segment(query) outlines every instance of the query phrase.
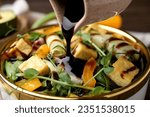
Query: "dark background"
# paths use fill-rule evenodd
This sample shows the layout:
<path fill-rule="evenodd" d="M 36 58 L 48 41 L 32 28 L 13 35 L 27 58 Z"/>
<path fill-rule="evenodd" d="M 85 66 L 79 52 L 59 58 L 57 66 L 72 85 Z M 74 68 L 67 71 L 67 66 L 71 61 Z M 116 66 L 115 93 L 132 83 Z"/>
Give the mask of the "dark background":
<path fill-rule="evenodd" d="M 123 24 L 122 29 L 125 30 L 139 31 L 146 32 L 150 32 L 150 0 L 133 0 L 129 7 L 121 14 L 123 18 Z M 27 0 L 29 4 L 32 11 L 35 11 L 47 13 L 51 11 L 52 11 L 51 4 L 50 6 L 49 0 Z M 0 0 L 1 1 L 3 2 L 1 3 L 11 3 L 15 0 Z"/>
<path fill-rule="evenodd" d="M 123 24 L 122 28 L 123 30 L 127 30 L 143 32 L 150 32 L 150 0 L 133 0 L 129 7 L 121 14 L 123 18 Z M 47 13 L 52 11 L 51 4 L 50 6 L 49 0 L 27 0 L 30 6 L 30 10 L 32 11 L 36 11 L 40 12 Z M 11 3 L 15 0 L 0 0 L 0 5 L 3 4 L 7 3 Z M 150 93 L 147 93 L 146 99 L 150 99 Z M 150 89 L 150 84 L 148 89 L 149 91 Z"/>

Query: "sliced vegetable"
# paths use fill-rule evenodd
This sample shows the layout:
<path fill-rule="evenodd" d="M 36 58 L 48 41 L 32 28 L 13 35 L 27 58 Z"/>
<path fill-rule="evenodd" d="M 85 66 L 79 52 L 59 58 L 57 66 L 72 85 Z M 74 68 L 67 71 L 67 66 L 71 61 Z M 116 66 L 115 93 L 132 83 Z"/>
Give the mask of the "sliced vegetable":
<path fill-rule="evenodd" d="M 47 44 L 44 44 L 40 46 L 38 50 L 37 50 L 35 54 L 41 58 L 46 58 L 49 52 L 49 46 L 48 48 Z"/>
<path fill-rule="evenodd" d="M 67 54 L 66 53 L 65 47 L 63 42 L 60 38 L 59 36 L 55 35 L 49 35 L 51 36 L 47 37 L 46 42 L 50 49 L 50 54 L 54 57 L 63 57 Z"/>
<path fill-rule="evenodd" d="M 18 67 L 22 62 L 23 61 L 16 61 L 16 62 L 12 64 L 11 62 L 7 61 L 5 61 L 5 69 L 7 77 L 12 81 L 13 81 L 17 80 L 18 76 L 17 78 L 16 73 L 18 73 L 19 72 Z"/>
<path fill-rule="evenodd" d="M 52 26 L 44 31 L 44 34 L 49 35 L 56 33 L 57 33 L 61 30 L 59 26 L 57 24 L 56 26 Z"/>
<path fill-rule="evenodd" d="M 83 74 L 82 75 L 83 83 L 87 85 L 85 86 L 94 87 L 95 87 L 96 82 L 95 78 L 93 78 L 94 71 L 96 67 L 96 62 L 94 58 L 90 58 L 87 62 L 84 67 Z"/>
<path fill-rule="evenodd" d="M 15 84 L 20 87 L 24 89 L 32 92 L 33 91 L 42 86 L 42 84 L 38 78 L 33 78 L 35 79 L 28 80 L 24 79 L 17 82 Z"/>

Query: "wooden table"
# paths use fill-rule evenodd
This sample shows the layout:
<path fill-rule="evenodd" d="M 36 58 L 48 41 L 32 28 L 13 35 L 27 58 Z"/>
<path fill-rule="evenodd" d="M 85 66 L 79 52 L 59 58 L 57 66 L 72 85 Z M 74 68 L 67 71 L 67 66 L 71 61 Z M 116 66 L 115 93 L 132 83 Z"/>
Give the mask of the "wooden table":
<path fill-rule="evenodd" d="M 150 12 L 150 0 L 133 0 L 129 7 L 121 14 L 123 18 L 123 24 L 122 28 L 123 30 L 127 30 L 143 32 L 150 32 L 150 14 L 149 16 Z M 50 6 L 49 0 L 27 0 L 30 6 L 30 9 L 33 11 L 35 11 L 47 13 L 52 11 L 51 4 Z M 149 93 L 147 93 L 146 99 L 150 99 L 150 84 L 148 88 Z M 15 0 L 3 0 L 3 3 L 11 3 Z"/>

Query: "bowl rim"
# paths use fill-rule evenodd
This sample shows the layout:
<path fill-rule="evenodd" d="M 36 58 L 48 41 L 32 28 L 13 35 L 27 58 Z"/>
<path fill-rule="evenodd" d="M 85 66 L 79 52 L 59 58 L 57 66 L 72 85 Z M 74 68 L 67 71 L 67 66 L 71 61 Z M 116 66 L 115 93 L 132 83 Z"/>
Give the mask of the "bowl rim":
<path fill-rule="evenodd" d="M 6 77 L 4 73 L 3 72 L 2 68 L 3 66 L 1 65 L 0 72 L 0 79 L 5 83 L 15 90 L 15 91 L 19 91 L 21 93 L 25 93 L 25 94 L 40 98 L 45 99 L 51 99 L 64 100 L 81 99 L 124 99 L 129 97 L 133 95 L 142 88 L 148 79 L 148 77 L 147 77 L 150 71 L 150 60 L 147 58 L 150 58 L 150 52 L 148 48 L 139 40 L 135 37 L 128 33 L 119 29 L 118 29 L 111 27 L 99 24 L 98 24 L 100 28 L 101 28 L 110 32 L 111 32 L 115 33 L 120 34 L 128 39 L 134 43 L 139 44 L 143 50 L 145 54 L 147 62 L 146 66 L 143 73 L 139 76 L 138 75 L 138 79 L 134 81 L 130 84 L 127 86 L 120 88 L 116 90 L 114 90 L 109 93 L 102 94 L 97 96 L 79 97 L 64 97 L 52 96 L 44 94 L 42 94 L 35 92 L 31 92 L 23 89 L 17 86 L 9 81 L 4 77 Z M 48 28 L 52 26 L 58 26 L 56 25 L 47 25 L 49 26 L 45 26 L 38 28 L 27 31 L 28 32 L 29 32 L 41 29 Z M 7 47 L 4 47 L 8 45 L 7 41 L 11 46 L 12 42 L 11 45 L 9 40 L 8 42 L 7 40 L 6 44 L 4 44 L 3 48 L 5 48 Z M 10 40 L 13 42 L 14 42 L 16 38 L 14 39 Z M 1 61 L 0 59 L 0 65 L 1 63 L 2 64 Z M 1 49 L 3 50 L 1 52 L 5 50 Z"/>

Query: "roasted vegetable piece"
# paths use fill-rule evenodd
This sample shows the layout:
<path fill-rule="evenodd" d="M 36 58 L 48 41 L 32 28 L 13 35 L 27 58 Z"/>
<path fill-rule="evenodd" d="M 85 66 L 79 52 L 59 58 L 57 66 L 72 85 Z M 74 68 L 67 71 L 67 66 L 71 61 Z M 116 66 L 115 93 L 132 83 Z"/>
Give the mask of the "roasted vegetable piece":
<path fill-rule="evenodd" d="M 66 52 L 65 47 L 63 42 L 60 38 L 59 36 L 55 35 L 49 35 L 51 36 L 47 37 L 46 42 L 48 46 L 50 49 L 50 54 L 54 57 L 62 57 L 66 56 Z"/>
<path fill-rule="evenodd" d="M 96 66 L 96 62 L 94 58 L 90 58 L 87 62 L 84 67 L 83 74 L 82 75 L 83 83 L 87 85 L 85 86 L 94 87 L 95 87 L 96 81 L 93 77 L 93 74 L 95 70 Z"/>
<path fill-rule="evenodd" d="M 49 28 L 45 30 L 44 29 L 44 34 L 49 35 L 53 34 L 61 30 L 59 26 L 53 26 Z"/>
<path fill-rule="evenodd" d="M 39 57 L 37 55 L 30 57 L 30 58 L 22 63 L 19 67 L 19 69 L 23 72 L 28 69 L 31 68 L 36 69 L 39 73 L 41 75 L 47 75 L 49 72 L 49 68 L 45 62 Z"/>
<path fill-rule="evenodd" d="M 139 70 L 135 65 L 124 57 L 120 57 L 113 65 L 114 69 L 113 72 L 112 72 L 108 75 L 111 80 L 115 82 L 118 86 L 122 86 L 122 87 L 126 86 L 131 83 L 131 82 L 137 74 L 138 74 Z"/>
<path fill-rule="evenodd" d="M 37 50 L 35 54 L 41 58 L 46 58 L 47 54 L 48 56 L 49 50 L 49 46 L 48 48 L 47 44 L 44 44 L 40 46 L 38 50 Z"/>
<path fill-rule="evenodd" d="M 89 48 L 85 45 L 81 43 L 79 43 L 75 48 L 72 53 L 74 54 L 72 55 L 76 58 L 82 59 L 83 60 L 87 60 L 91 58 L 92 56 L 94 59 L 97 58 L 97 54 L 96 50 Z"/>
<path fill-rule="evenodd" d="M 15 47 L 21 52 L 25 54 L 25 55 L 29 55 L 32 50 L 31 44 L 30 46 L 24 39 L 20 39 L 17 43 Z"/>
<path fill-rule="evenodd" d="M 80 36 L 74 35 L 72 39 L 71 40 L 71 49 L 74 49 L 82 40 Z"/>
<path fill-rule="evenodd" d="M 41 85 L 42 87 L 42 84 L 38 78 L 33 78 L 35 79 L 29 80 L 24 79 L 17 82 L 15 84 L 20 87 L 27 90 L 32 92 L 33 91 L 40 87 Z"/>

